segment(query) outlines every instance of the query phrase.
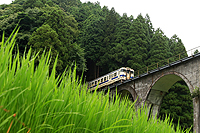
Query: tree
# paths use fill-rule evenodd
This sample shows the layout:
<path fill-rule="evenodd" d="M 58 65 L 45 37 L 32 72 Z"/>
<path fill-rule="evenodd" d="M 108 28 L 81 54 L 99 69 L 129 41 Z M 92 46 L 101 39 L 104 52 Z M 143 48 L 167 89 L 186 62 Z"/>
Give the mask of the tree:
<path fill-rule="evenodd" d="M 194 53 L 195 54 L 199 53 L 198 49 L 196 49 Z"/>
<path fill-rule="evenodd" d="M 73 16 L 67 14 L 63 11 L 60 9 L 56 7 L 48 7 L 44 9 L 48 12 L 47 13 L 45 24 L 47 24 L 58 33 L 59 37 L 59 39 L 63 42 L 67 44 L 68 43 L 72 43 L 74 39 L 78 36 L 79 32 L 78 28 L 78 24 L 74 18 Z"/>
<path fill-rule="evenodd" d="M 102 44 L 103 39 L 104 35 L 103 37 L 104 32 L 102 27 L 103 27 L 104 20 L 101 16 L 92 14 L 92 15 L 87 18 L 84 22 L 83 24 L 83 28 L 81 32 L 79 37 L 79 41 L 81 45 L 85 50 L 85 57 L 87 60 L 88 64 L 88 68 L 89 70 L 87 75 L 87 79 L 92 79 L 100 75 L 98 73 L 97 70 L 97 62 L 99 61 L 99 57 L 101 57 L 102 56 L 99 50 Z"/>
<path fill-rule="evenodd" d="M 79 32 L 78 28 L 78 24 L 74 18 L 73 16 L 67 14 L 62 10 L 57 7 L 47 7 L 46 9 L 45 7 L 46 15 L 46 20 L 44 24 L 48 24 L 58 35 L 58 39 L 62 42 L 61 43 L 63 51 L 58 54 L 61 56 L 61 60 L 63 61 L 63 65 L 62 67 L 64 72 L 65 67 L 70 66 L 71 64 L 76 62 L 77 68 L 77 69 L 79 72 L 87 70 L 86 69 L 86 61 L 84 57 L 84 52 L 80 45 L 75 42 L 76 38 L 77 39 Z"/>
<path fill-rule="evenodd" d="M 11 3 L 13 4 L 17 4 L 22 5 L 28 0 L 15 0 Z"/>
<path fill-rule="evenodd" d="M 174 57 L 175 55 L 174 61 L 179 60 L 179 53 L 180 55 L 180 59 L 186 57 L 187 57 L 187 53 L 183 43 L 182 44 L 182 40 L 175 34 L 176 35 L 173 35 L 169 41 L 170 49 L 171 47 L 171 52 L 173 55 Z"/>
<path fill-rule="evenodd" d="M 128 51 L 127 65 L 134 69 L 134 70 L 138 70 L 146 66 L 145 64 L 145 60 L 146 62 L 148 56 L 146 55 L 148 54 L 147 47 L 148 44 L 146 38 L 146 28 L 145 19 L 143 18 L 141 14 L 135 19 L 134 19 L 130 28 L 130 35 L 128 39 L 127 38 L 128 43 L 127 47 Z"/>
<path fill-rule="evenodd" d="M 172 55 L 166 48 L 166 47 L 168 40 L 167 38 L 164 34 L 161 29 L 157 29 L 155 32 L 155 33 L 152 39 L 151 40 L 151 45 L 152 47 L 150 51 L 149 52 L 149 57 L 146 63 L 147 63 L 148 67 L 150 65 L 152 65 L 161 61 L 164 61 L 160 63 L 159 66 L 166 65 L 167 60 L 164 59 L 166 59 L 172 56 Z M 155 67 L 156 69 L 156 66 Z"/>
<path fill-rule="evenodd" d="M 48 25 L 43 25 L 35 31 L 32 35 L 29 40 L 28 45 L 32 46 L 32 47 L 34 51 L 42 53 L 44 50 L 49 51 L 51 48 L 51 57 L 52 55 L 50 69 L 54 68 L 53 67 L 53 65 L 57 56 L 60 53 L 64 52 L 62 47 L 61 42 L 58 38 L 58 34 Z M 58 56 L 57 68 L 57 72 L 59 73 L 62 72 L 63 68 L 62 67 L 63 61 L 62 61 L 60 56 Z"/>
<path fill-rule="evenodd" d="M 9 35 L 18 23 L 20 27 L 20 31 L 18 34 L 17 38 L 16 45 L 19 50 L 21 55 L 23 55 L 23 50 L 28 49 L 30 45 L 27 45 L 32 34 L 35 31 L 44 24 L 50 26 L 52 30 L 53 30 L 58 34 L 58 38 L 61 42 L 62 50 L 56 52 L 59 52 L 61 64 L 62 71 L 64 71 L 65 67 L 71 65 L 71 64 L 76 62 L 77 67 L 79 72 L 83 70 L 86 70 L 86 61 L 84 58 L 84 52 L 80 45 L 75 42 L 78 36 L 79 32 L 78 28 L 78 24 L 74 18 L 72 16 L 65 12 L 56 5 L 55 4 L 48 0 L 29 0 L 25 1 L 15 1 L 16 4 L 11 6 L 6 7 L 1 13 L 2 15 L 0 19 L 0 33 L 4 32 L 2 31 L 6 31 L 6 32 L 5 36 Z M 60 68 L 58 72 L 62 72 Z"/>
<path fill-rule="evenodd" d="M 5 36 L 9 36 L 9 35 L 16 26 L 17 24 L 20 26 L 20 30 L 17 36 L 16 41 L 16 46 L 18 46 L 20 54 L 21 55 L 23 55 L 25 48 L 29 49 L 28 48 L 27 46 L 28 40 L 32 33 L 44 23 L 45 19 L 44 11 L 38 8 L 37 8 L 22 10 L 19 8 L 21 10 L 16 10 L 16 13 L 12 13 L 8 16 L 10 17 L 5 17 L 1 20 L 0 21 L 0 33 L 4 32 L 2 31 L 7 31 L 5 32 Z M 15 6 L 23 7 L 17 4 L 16 5 L 12 7 L 15 8 Z M 2 35 L 1 33 L 0 37 L 1 39 L 1 35 Z M 5 10 L 7 10 L 6 8 Z M 6 16 L 5 14 L 4 16 Z"/>
<path fill-rule="evenodd" d="M 76 7 L 80 5 L 81 3 L 81 1 L 79 0 L 51 0 L 60 7 L 64 9 L 66 12 L 70 12 L 70 8 L 72 7 Z"/>
<path fill-rule="evenodd" d="M 99 77 L 100 74 L 99 71 L 101 69 L 99 65 L 96 64 L 100 61 L 100 58 L 105 54 L 102 52 L 100 52 L 100 48 L 102 47 L 102 43 L 104 38 L 104 28 L 105 18 L 109 11 L 107 7 L 103 7 L 102 11 L 101 8 L 98 2 L 96 3 L 86 2 L 88 3 L 84 3 L 78 8 L 73 8 L 76 9 L 72 11 L 72 14 L 75 14 L 75 17 L 79 23 L 80 33 L 77 41 L 76 42 L 81 44 L 81 48 L 82 46 L 85 50 L 85 57 L 87 61 L 87 66 L 88 70 L 85 74 L 87 75 L 87 80 L 91 80 L 97 77 Z"/>
<path fill-rule="evenodd" d="M 147 13 L 145 17 L 145 22 L 146 28 L 145 26 L 146 32 L 146 39 L 148 44 L 147 45 L 147 49 L 149 52 L 152 47 L 152 39 L 155 33 L 152 23 L 150 19 L 150 17 Z"/>
<path fill-rule="evenodd" d="M 36 7 L 41 8 L 46 6 L 46 4 L 52 5 L 52 2 L 47 0 L 27 0 L 23 3 L 23 7 L 24 9 L 31 8 L 35 8 Z M 48 3 L 51 2 L 51 4 Z"/>
<path fill-rule="evenodd" d="M 102 70 L 101 68 L 100 75 L 102 75 L 108 73 L 109 71 L 113 71 L 114 68 L 109 65 L 112 64 L 111 56 L 112 56 L 111 50 L 114 46 L 115 48 L 115 41 L 116 27 L 118 23 L 120 17 L 118 13 L 116 13 L 114 8 L 112 8 L 107 15 L 105 19 L 105 22 L 103 26 L 104 30 L 104 38 L 102 44 L 102 46 L 100 48 L 100 54 L 102 55 L 98 62 L 97 63 L 98 66 L 101 66 Z"/>
<path fill-rule="evenodd" d="M 129 45 L 127 40 L 130 36 L 130 27 L 132 24 L 132 19 L 129 17 L 124 13 L 122 17 L 120 17 L 119 21 L 116 26 L 115 39 L 114 46 L 111 50 L 111 56 L 112 64 L 110 65 L 113 70 L 115 70 L 119 68 L 124 66 L 128 66 L 126 60 L 126 59 L 128 56 L 128 52 L 127 45 Z"/>

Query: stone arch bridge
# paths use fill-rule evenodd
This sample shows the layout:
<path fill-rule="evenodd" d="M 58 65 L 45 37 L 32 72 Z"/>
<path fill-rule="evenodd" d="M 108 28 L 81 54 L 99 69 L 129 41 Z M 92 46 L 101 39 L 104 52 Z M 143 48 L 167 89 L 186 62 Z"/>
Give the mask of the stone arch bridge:
<path fill-rule="evenodd" d="M 128 91 L 131 95 L 133 99 L 133 100 L 140 99 L 136 101 L 136 105 L 141 105 L 141 103 L 146 103 L 150 108 L 153 116 L 154 115 L 159 112 L 160 106 L 163 98 L 165 94 L 170 88 L 173 84 L 180 80 L 184 80 L 189 88 L 191 94 L 194 91 L 195 87 L 200 87 L 200 53 L 198 53 L 194 55 L 177 61 L 150 71 L 141 75 L 134 77 L 133 79 L 127 80 L 121 83 L 117 83 L 113 85 L 109 86 L 109 87 L 111 91 L 110 91 L 113 95 L 116 94 L 116 89 L 118 93 L 122 91 Z M 193 130 L 199 133 L 200 133 L 200 101 L 198 97 L 194 97 L 196 98 L 193 98 L 194 120 L 194 126 Z"/>

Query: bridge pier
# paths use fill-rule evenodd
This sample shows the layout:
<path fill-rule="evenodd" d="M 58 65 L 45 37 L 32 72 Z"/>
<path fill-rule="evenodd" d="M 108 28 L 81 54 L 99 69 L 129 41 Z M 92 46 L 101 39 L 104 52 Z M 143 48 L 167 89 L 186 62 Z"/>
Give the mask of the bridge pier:
<path fill-rule="evenodd" d="M 194 113 L 193 117 L 194 117 L 193 131 L 197 133 L 200 133 L 200 98 L 196 97 L 194 98 L 193 99 L 193 105 Z"/>
<path fill-rule="evenodd" d="M 160 106 L 162 102 L 163 96 L 164 96 L 166 92 L 158 91 L 160 90 L 155 90 L 151 89 L 151 93 L 149 93 L 148 98 L 145 102 L 146 102 L 147 106 L 149 106 L 150 109 L 149 112 L 150 110 L 149 115 L 151 112 L 151 114 L 155 119 L 155 117 L 158 118 L 159 114 Z"/>

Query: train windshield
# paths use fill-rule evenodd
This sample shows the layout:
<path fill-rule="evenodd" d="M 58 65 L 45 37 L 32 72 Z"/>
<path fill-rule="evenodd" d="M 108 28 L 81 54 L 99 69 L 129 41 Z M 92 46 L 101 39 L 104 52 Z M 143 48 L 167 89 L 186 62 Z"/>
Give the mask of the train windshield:
<path fill-rule="evenodd" d="M 134 71 L 131 71 L 131 74 L 134 74 Z"/>
<path fill-rule="evenodd" d="M 126 69 L 122 69 L 119 71 L 123 72 L 126 72 Z"/>

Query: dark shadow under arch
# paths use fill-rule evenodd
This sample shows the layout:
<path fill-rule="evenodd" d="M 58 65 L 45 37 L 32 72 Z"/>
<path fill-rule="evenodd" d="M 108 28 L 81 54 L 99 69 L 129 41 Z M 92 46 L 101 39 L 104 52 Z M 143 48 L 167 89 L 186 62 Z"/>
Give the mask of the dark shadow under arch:
<path fill-rule="evenodd" d="M 134 99 L 131 93 L 127 90 L 122 90 L 117 93 L 121 96 L 119 97 L 122 98 L 122 99 L 126 97 L 128 97 L 129 100 L 133 102 L 134 102 Z"/>

